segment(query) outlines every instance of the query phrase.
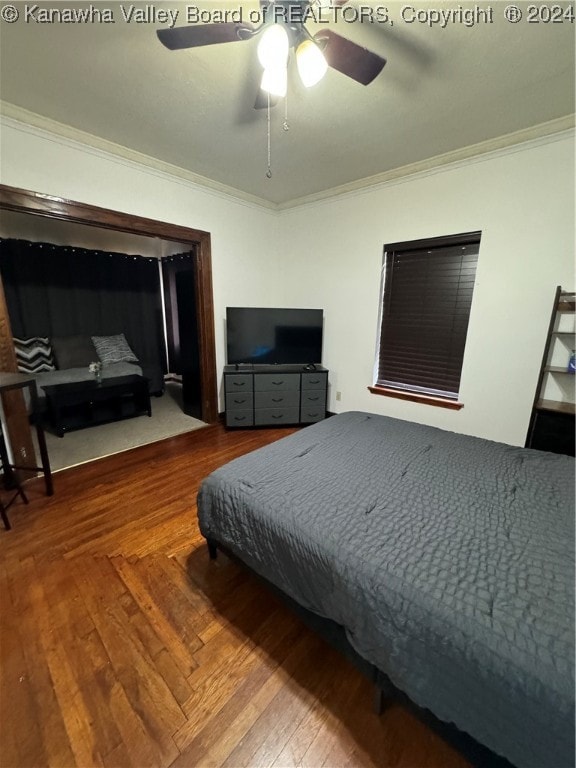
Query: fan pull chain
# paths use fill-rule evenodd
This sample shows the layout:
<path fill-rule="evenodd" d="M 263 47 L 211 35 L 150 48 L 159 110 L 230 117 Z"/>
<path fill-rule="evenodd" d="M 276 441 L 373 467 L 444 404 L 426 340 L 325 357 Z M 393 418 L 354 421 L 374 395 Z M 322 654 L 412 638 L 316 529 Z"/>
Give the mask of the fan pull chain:
<path fill-rule="evenodd" d="M 269 180 L 272 176 L 271 165 L 271 116 L 270 97 L 270 93 L 267 93 L 267 171 L 266 176 Z"/>
<path fill-rule="evenodd" d="M 288 94 L 286 94 L 284 102 L 285 109 L 284 114 L 283 130 L 286 132 L 290 130 L 290 126 L 288 120 Z"/>

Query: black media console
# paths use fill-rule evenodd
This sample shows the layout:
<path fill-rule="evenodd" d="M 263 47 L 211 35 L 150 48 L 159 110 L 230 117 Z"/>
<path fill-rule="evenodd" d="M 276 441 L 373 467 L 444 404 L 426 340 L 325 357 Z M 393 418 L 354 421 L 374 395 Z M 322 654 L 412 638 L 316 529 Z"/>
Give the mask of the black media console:
<path fill-rule="evenodd" d="M 320 421 L 326 417 L 328 370 L 318 365 L 314 367 L 298 365 L 226 365 L 224 369 L 224 384 L 226 403 L 226 427 L 237 427 L 304 424 Z"/>
<path fill-rule="evenodd" d="M 151 416 L 151 409 L 148 378 L 137 375 L 128 375 L 120 377 L 105 378 L 99 383 L 93 379 L 82 381 L 50 385 L 43 387 L 46 398 L 50 419 L 59 437 L 63 437 L 65 432 L 145 414 Z"/>

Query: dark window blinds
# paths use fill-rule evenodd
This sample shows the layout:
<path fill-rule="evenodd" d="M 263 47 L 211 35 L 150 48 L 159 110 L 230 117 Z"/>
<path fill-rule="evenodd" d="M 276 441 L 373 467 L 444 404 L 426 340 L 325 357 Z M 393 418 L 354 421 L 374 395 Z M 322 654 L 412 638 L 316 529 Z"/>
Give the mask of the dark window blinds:
<path fill-rule="evenodd" d="M 458 394 L 480 242 L 480 232 L 471 234 L 385 246 L 384 285 L 377 385 L 456 399 Z"/>

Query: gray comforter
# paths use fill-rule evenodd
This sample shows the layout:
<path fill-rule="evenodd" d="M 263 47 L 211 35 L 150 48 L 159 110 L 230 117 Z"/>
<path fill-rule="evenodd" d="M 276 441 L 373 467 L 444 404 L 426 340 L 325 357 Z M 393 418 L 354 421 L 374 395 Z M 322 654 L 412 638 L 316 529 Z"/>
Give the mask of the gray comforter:
<path fill-rule="evenodd" d="M 574 462 L 573 458 L 500 444 L 372 414 L 353 412 L 336 416 L 225 465 L 204 480 L 197 499 L 202 534 L 227 546 L 243 561 L 305 607 L 344 626 L 349 640 L 360 655 L 386 673 L 413 701 L 459 727 L 521 768 L 561 768 L 574 765 Z"/>

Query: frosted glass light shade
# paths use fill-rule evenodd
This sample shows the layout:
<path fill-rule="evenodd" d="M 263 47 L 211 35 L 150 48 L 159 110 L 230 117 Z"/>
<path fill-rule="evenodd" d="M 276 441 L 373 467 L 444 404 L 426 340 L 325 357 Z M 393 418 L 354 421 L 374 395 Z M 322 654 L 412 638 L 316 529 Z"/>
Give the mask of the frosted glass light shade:
<path fill-rule="evenodd" d="M 261 84 L 261 89 L 273 95 L 280 97 L 286 96 L 287 90 L 287 71 L 286 64 L 282 65 L 284 66 L 264 69 Z"/>
<path fill-rule="evenodd" d="M 316 44 L 311 40 L 304 40 L 298 47 L 296 54 L 297 64 L 300 77 L 303 83 L 306 87 L 310 87 L 318 83 L 324 76 L 328 68 L 328 65 L 324 56 Z"/>
<path fill-rule="evenodd" d="M 283 25 L 279 24 L 271 24 L 263 33 L 258 46 L 257 52 L 260 63 L 265 70 L 271 70 L 286 66 L 289 50 L 289 41 L 287 32 Z"/>

